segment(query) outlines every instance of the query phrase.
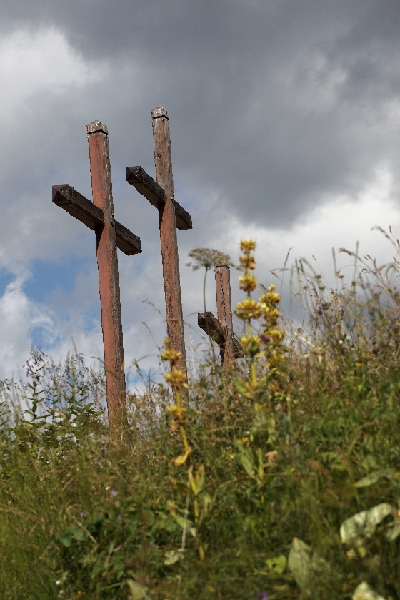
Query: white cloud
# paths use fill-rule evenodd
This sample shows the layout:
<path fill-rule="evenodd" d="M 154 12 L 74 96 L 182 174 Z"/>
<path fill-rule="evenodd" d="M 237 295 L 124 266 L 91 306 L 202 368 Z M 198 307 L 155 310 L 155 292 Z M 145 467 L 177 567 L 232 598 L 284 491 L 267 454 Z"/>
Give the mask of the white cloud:
<path fill-rule="evenodd" d="M 80 86 L 95 81 L 100 77 L 100 65 L 91 64 L 86 60 L 75 50 L 71 46 L 63 33 L 53 27 L 36 30 L 30 29 L 18 29 L 0 38 L 0 79 L 1 111 L 3 118 L 7 118 L 34 95 L 45 90 L 52 94 L 63 92 L 69 85 Z"/>
<path fill-rule="evenodd" d="M 230 254 L 234 262 L 238 262 L 240 238 L 251 238 L 256 240 L 257 278 L 266 285 L 278 282 L 270 272 L 283 267 L 288 250 L 292 248 L 287 267 L 291 266 L 296 258 L 304 257 L 313 263 L 317 271 L 323 275 L 329 285 L 334 285 L 334 270 L 332 254 L 332 247 L 336 250 L 337 265 L 342 268 L 343 275 L 351 277 L 353 261 L 349 256 L 338 252 L 339 248 L 343 247 L 355 252 L 357 240 L 360 242 L 359 252 L 361 257 L 368 254 L 377 259 L 377 264 L 384 264 L 391 261 L 393 256 L 393 248 L 380 232 L 370 230 L 375 226 L 380 226 L 387 230 L 391 226 L 395 236 L 400 238 L 400 214 L 398 210 L 392 174 L 387 167 L 383 166 L 375 171 L 371 179 L 354 198 L 346 195 L 325 197 L 320 205 L 310 211 L 290 229 L 270 229 L 256 224 L 244 225 L 235 215 L 228 219 L 223 215 L 217 214 L 213 221 L 214 225 L 209 223 L 203 231 L 204 241 L 201 245 L 222 250 Z M 202 310 L 201 276 L 198 272 L 189 274 L 182 265 L 184 276 L 183 287 L 187 314 L 191 310 Z M 215 310 L 215 292 L 212 272 L 209 277 L 207 304 L 209 310 Z M 237 288 L 237 272 L 232 269 L 231 278 L 233 303 L 238 300 L 240 293 Z M 289 285 L 289 275 L 285 274 L 285 281 Z M 180 263 L 184 265 L 184 255 Z"/>
<path fill-rule="evenodd" d="M 0 379 L 12 377 L 13 373 L 17 377 L 22 374 L 22 367 L 29 354 L 31 347 L 31 332 L 33 328 L 39 328 L 50 333 L 53 325 L 51 317 L 47 313 L 46 309 L 31 301 L 22 290 L 24 280 L 21 276 L 8 284 L 0 300 Z"/>

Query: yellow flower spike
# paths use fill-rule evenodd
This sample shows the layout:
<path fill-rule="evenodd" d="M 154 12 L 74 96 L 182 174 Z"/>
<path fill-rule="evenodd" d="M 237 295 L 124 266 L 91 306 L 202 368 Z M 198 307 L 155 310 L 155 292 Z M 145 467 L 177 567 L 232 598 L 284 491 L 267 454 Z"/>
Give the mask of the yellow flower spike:
<path fill-rule="evenodd" d="M 251 335 L 241 338 L 241 342 L 243 347 L 246 354 L 253 357 L 257 355 L 260 351 L 261 340 L 258 336 Z"/>
<path fill-rule="evenodd" d="M 264 335 L 269 337 L 271 341 L 280 343 L 281 342 L 282 342 L 285 336 L 285 334 L 283 330 L 273 329 L 271 329 L 264 332 Z"/>
<path fill-rule="evenodd" d="M 172 388 L 177 389 L 187 388 L 189 387 L 186 381 L 186 374 L 181 370 L 176 368 L 172 368 L 170 372 L 165 375 L 165 379 L 167 383 L 169 383 Z"/>
<path fill-rule="evenodd" d="M 169 338 L 165 338 L 165 350 L 161 355 L 162 360 L 170 362 L 171 366 L 175 365 L 181 358 L 181 353 L 175 350 L 172 346 L 171 342 Z"/>
<path fill-rule="evenodd" d="M 246 292 L 250 292 L 254 291 L 257 285 L 257 280 L 255 276 L 246 274 L 245 276 L 240 276 L 239 279 L 239 288 Z"/>
<path fill-rule="evenodd" d="M 243 255 L 245 256 L 240 256 L 239 259 L 241 266 L 245 268 L 245 269 L 254 270 L 256 265 L 254 256 L 252 255 Z"/>
<path fill-rule="evenodd" d="M 257 319 L 262 315 L 261 309 L 258 303 L 254 299 L 250 298 L 246 298 L 246 299 L 236 304 L 236 309 L 235 313 L 237 317 L 243 320 L 253 319 Z"/>
<path fill-rule="evenodd" d="M 187 409 L 183 407 L 176 405 L 175 405 L 171 407 L 167 407 L 167 409 L 171 414 L 174 417 L 181 421 L 184 416 Z"/>
<path fill-rule="evenodd" d="M 273 307 L 274 306 L 280 302 L 280 294 L 277 293 L 273 291 L 270 291 L 265 294 L 263 294 L 260 298 L 260 303 L 264 303 L 265 305 L 269 307 Z"/>
<path fill-rule="evenodd" d="M 255 250 L 256 246 L 256 242 L 255 240 L 251 240 L 243 239 L 240 243 L 240 250 L 243 252 L 250 252 Z"/>

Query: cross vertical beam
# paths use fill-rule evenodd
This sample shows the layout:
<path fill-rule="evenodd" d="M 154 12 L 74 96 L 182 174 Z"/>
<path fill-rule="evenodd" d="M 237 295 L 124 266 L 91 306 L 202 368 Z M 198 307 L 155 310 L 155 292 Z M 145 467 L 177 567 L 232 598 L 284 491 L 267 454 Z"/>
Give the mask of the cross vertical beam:
<path fill-rule="evenodd" d="M 224 368 L 228 368 L 234 356 L 233 335 L 233 329 L 231 303 L 231 301 L 230 268 L 226 265 L 215 265 L 216 296 L 217 316 L 219 322 L 223 329 L 225 334 L 225 345 L 220 347 L 221 361 Z"/>
<path fill-rule="evenodd" d="M 210 312 L 198 313 L 198 325 L 220 348 L 221 363 L 224 368 L 228 368 L 232 360 L 243 357 L 244 353 L 240 340 L 234 334 L 232 321 L 231 298 L 230 273 L 229 266 L 225 265 L 215 266 L 215 270 L 216 290 L 217 318 Z"/>
<path fill-rule="evenodd" d="M 116 430 L 125 420 L 126 386 L 124 372 L 124 356 L 118 265 L 115 222 L 111 178 L 111 167 L 109 157 L 109 143 L 107 127 L 99 121 L 95 121 L 87 125 L 93 204 L 104 212 L 104 225 L 95 228 L 96 236 L 96 253 L 99 275 L 99 289 L 101 304 L 101 320 L 104 344 L 104 367 L 106 374 L 106 394 L 109 416 L 110 428 Z"/>
<path fill-rule="evenodd" d="M 172 171 L 170 130 L 168 113 L 163 107 L 158 107 L 151 112 L 154 143 L 154 156 L 156 172 L 156 182 L 163 188 L 165 195 L 165 202 L 159 206 L 159 223 L 166 309 L 167 332 L 173 348 L 181 353 L 181 368 L 186 369 L 186 355 L 184 337 L 184 326 L 182 308 L 178 253 L 176 229 L 176 219 L 174 197 L 174 187 Z"/>

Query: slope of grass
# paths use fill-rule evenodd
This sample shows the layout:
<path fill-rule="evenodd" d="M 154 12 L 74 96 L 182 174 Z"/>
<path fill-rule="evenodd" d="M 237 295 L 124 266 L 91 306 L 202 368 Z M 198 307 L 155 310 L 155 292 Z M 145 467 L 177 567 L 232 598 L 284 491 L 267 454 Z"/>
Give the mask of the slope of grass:
<path fill-rule="evenodd" d="M 205 358 L 188 390 L 175 384 L 175 398 L 166 386 L 149 383 L 145 393 L 129 397 L 129 431 L 123 444 L 110 443 L 105 416 L 99 402 L 104 386 L 102 377 L 86 370 L 79 356 L 70 357 L 63 368 L 57 368 L 37 350 L 28 361 L 28 386 L 3 382 L 1 411 L 2 433 L 0 444 L 0 597 L 5 600 L 91 599 L 228 600 L 311 598 L 332 600 L 352 598 L 356 587 L 369 586 L 386 599 L 400 599 L 400 569 L 397 531 L 400 459 L 399 299 L 396 288 L 397 261 L 384 270 L 369 262 L 358 271 L 347 289 L 338 273 L 338 287 L 332 291 L 304 262 L 297 264 L 298 292 L 308 311 L 307 328 L 286 328 L 285 345 L 273 329 L 282 330 L 280 317 L 274 325 L 265 309 L 260 321 L 247 315 L 246 358 L 222 372 L 212 355 Z M 350 521 L 353 537 L 340 535 L 341 524 L 362 512 L 357 523 Z M 382 504 L 386 513 L 373 521 L 370 510 Z M 241 284 L 251 297 L 255 294 L 248 281 Z"/>

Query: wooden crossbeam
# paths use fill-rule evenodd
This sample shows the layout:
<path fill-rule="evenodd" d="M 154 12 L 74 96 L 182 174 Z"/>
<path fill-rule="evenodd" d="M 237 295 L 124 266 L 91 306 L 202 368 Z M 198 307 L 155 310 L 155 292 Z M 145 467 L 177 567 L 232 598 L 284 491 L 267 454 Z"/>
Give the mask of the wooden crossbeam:
<path fill-rule="evenodd" d="M 126 167 L 126 181 L 130 184 L 154 206 L 158 209 L 164 205 L 166 201 L 165 193 L 162 187 L 150 176 L 146 173 L 142 167 L 138 166 L 134 167 Z M 174 199 L 172 199 L 175 209 L 176 223 L 176 227 L 181 230 L 187 230 L 192 229 L 192 222 L 190 214 Z"/>
<path fill-rule="evenodd" d="M 224 328 L 219 321 L 213 314 L 212 312 L 206 312 L 204 313 L 198 313 L 198 325 L 219 347 L 223 352 L 225 349 L 227 341 Z M 244 356 L 243 348 L 239 339 L 235 335 L 231 338 L 232 346 L 232 358 L 239 358 Z"/>
<path fill-rule="evenodd" d="M 90 201 L 68 184 L 63 185 L 56 185 L 52 187 L 52 199 L 53 203 L 60 207 L 83 223 L 88 227 L 93 230 L 104 225 L 104 213 L 102 209 L 96 206 Z M 139 237 L 134 234 L 120 223 L 115 220 L 116 238 L 116 243 L 118 248 L 127 255 L 133 255 L 141 253 L 141 241 Z"/>

